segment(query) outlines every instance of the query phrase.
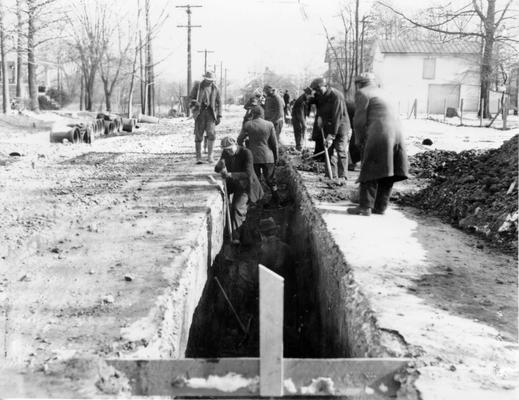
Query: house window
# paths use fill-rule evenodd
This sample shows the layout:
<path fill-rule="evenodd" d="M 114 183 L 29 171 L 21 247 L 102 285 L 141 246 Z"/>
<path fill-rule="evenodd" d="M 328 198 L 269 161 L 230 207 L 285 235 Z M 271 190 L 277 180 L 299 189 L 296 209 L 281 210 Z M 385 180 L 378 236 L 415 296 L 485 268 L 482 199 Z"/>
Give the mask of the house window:
<path fill-rule="evenodd" d="M 425 58 L 423 64 L 423 79 L 435 79 L 436 59 L 434 58 Z"/>

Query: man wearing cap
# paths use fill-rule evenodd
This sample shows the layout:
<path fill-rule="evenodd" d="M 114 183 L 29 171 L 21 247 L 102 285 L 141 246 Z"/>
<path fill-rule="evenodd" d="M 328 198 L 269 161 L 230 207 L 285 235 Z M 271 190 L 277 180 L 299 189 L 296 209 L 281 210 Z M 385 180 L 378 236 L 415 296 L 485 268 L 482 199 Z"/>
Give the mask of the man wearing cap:
<path fill-rule="evenodd" d="M 343 94 L 330 86 L 328 86 L 323 78 L 317 78 L 312 81 L 310 88 L 315 91 L 315 102 L 317 110 L 316 117 L 316 124 L 314 124 L 314 133 L 318 135 L 323 134 L 325 139 L 324 146 L 329 149 L 332 167 L 334 175 L 340 179 L 346 179 L 346 173 L 348 165 L 348 147 L 349 135 L 351 131 L 350 123 Z M 316 140 L 316 151 L 318 142 Z"/>
<path fill-rule="evenodd" d="M 226 179 L 228 194 L 233 194 L 231 206 L 231 221 L 233 229 L 233 237 L 230 239 L 235 243 L 239 243 L 242 232 L 242 225 L 246 218 L 248 207 L 248 201 L 254 203 L 262 199 L 264 194 L 262 188 L 254 171 L 253 156 L 250 150 L 238 145 L 233 137 L 229 136 L 221 139 L 222 155 L 215 167 L 215 171 L 221 174 L 222 178 Z"/>
<path fill-rule="evenodd" d="M 284 100 L 271 85 L 264 85 L 264 92 L 266 96 L 264 110 L 265 108 L 265 119 L 272 122 L 275 128 L 277 138 L 279 143 L 279 137 L 283 126 L 284 118 Z"/>
<path fill-rule="evenodd" d="M 221 103 L 220 94 L 218 89 L 214 82 L 215 78 L 214 74 L 209 71 L 204 74 L 202 82 L 195 82 L 190 94 L 191 104 L 193 111 L 193 117 L 195 120 L 195 143 L 197 164 L 202 164 L 202 142 L 205 132 L 207 136 L 208 158 L 208 162 L 214 162 L 213 155 L 213 150 L 215 138 L 215 126 L 219 124 L 221 120 Z"/>
<path fill-rule="evenodd" d="M 275 175 L 275 167 L 278 157 L 278 145 L 274 126 L 271 122 L 264 119 L 262 106 L 255 106 L 250 109 L 252 119 L 244 124 L 241 132 L 237 140 L 238 145 L 243 145 L 244 139 L 249 138 L 247 147 L 252 152 L 253 156 L 254 170 L 259 179 L 263 174 L 265 181 L 271 190 L 271 204 L 275 206 L 279 205 L 279 197 Z"/>
<path fill-rule="evenodd" d="M 301 142 L 305 142 L 306 124 L 306 117 L 308 117 L 310 110 L 309 101 L 312 91 L 310 88 L 305 88 L 303 94 L 296 99 L 292 107 L 291 117 L 296 145 L 296 150 L 302 150 Z"/>
<path fill-rule="evenodd" d="M 358 180 L 360 183 L 359 206 L 346 209 L 349 214 L 368 216 L 372 213 L 383 214 L 388 206 L 391 192 L 394 182 L 407 179 L 409 166 L 401 126 L 397 115 L 391 106 L 387 95 L 375 85 L 373 74 L 364 74 L 354 79 L 357 89 L 355 97 L 355 113 L 354 118 L 355 140 L 361 151 L 361 168 Z"/>

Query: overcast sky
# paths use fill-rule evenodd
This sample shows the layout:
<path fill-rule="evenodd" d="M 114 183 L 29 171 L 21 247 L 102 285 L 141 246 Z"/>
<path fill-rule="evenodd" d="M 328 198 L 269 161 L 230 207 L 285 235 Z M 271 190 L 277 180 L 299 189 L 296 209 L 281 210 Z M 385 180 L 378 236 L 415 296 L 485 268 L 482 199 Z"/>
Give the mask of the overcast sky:
<path fill-rule="evenodd" d="M 322 23 L 326 24 L 331 33 L 339 29 L 341 22 L 337 15 L 343 0 L 301 0 L 302 6 L 295 0 L 153 0 L 152 5 L 156 12 L 165 6 L 169 16 L 163 26 L 159 37 L 154 44 L 155 60 L 165 59 L 157 68 L 159 79 L 178 80 L 185 80 L 187 75 L 187 30 L 176 26 L 188 24 L 185 9 L 174 7 L 183 4 L 200 5 L 204 7 L 192 9 L 192 24 L 203 26 L 192 30 L 192 60 L 193 80 L 198 79 L 203 72 L 204 55 L 196 51 L 207 49 L 215 52 L 208 54 L 208 65 L 217 65 L 217 76 L 220 71 L 220 61 L 228 71 L 228 79 L 236 83 L 241 83 L 267 67 L 275 72 L 300 76 L 306 69 L 311 75 L 323 72 L 326 66 L 323 62 L 326 43 Z M 402 9 L 414 8 L 418 5 L 426 6 L 431 1 L 423 0 L 394 0 L 392 4 Z M 371 0 L 361 0 L 361 7 L 367 10 L 372 2 Z"/>

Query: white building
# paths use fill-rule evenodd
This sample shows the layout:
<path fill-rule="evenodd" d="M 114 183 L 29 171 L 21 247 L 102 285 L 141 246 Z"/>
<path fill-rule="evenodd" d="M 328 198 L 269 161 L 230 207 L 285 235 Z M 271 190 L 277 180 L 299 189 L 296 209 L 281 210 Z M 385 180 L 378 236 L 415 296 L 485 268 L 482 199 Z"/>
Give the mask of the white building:
<path fill-rule="evenodd" d="M 401 113 L 409 113 L 416 99 L 418 113 L 443 114 L 445 106 L 459 108 L 462 98 L 464 111 L 477 111 L 480 97 L 480 47 L 478 43 L 470 42 L 454 41 L 446 43 L 436 43 L 416 41 L 396 40 L 382 40 L 375 43 L 373 50 L 373 71 L 380 86 L 393 96 L 395 108 Z"/>

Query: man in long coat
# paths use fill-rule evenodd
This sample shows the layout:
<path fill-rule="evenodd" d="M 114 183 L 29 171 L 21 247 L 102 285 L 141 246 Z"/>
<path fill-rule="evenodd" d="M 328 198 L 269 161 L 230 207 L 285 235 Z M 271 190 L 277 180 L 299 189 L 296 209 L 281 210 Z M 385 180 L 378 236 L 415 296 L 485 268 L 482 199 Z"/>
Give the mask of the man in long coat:
<path fill-rule="evenodd" d="M 196 160 L 198 164 L 202 164 L 202 142 L 204 138 L 204 131 L 207 136 L 208 158 L 208 162 L 213 163 L 213 152 L 215 137 L 215 126 L 219 124 L 222 118 L 221 111 L 221 103 L 220 94 L 218 89 L 214 82 L 216 76 L 211 72 L 206 72 L 201 82 L 195 82 L 190 94 L 191 106 L 195 123 L 195 138 Z"/>
<path fill-rule="evenodd" d="M 355 108 L 354 123 L 356 142 L 361 151 L 361 168 L 358 180 L 360 184 L 360 198 L 358 207 L 348 208 L 347 212 L 351 214 L 368 216 L 372 213 L 383 214 L 388 206 L 393 183 L 408 178 L 408 161 L 401 126 L 397 115 L 392 108 L 384 92 L 375 85 L 373 74 L 365 74 L 356 78 L 357 91 L 355 97 Z"/>
<path fill-rule="evenodd" d="M 271 204 L 275 206 L 279 205 L 279 197 L 275 173 L 275 167 L 278 157 L 278 145 L 274 126 L 270 121 L 266 121 L 263 117 L 263 108 L 258 105 L 251 108 L 251 113 L 252 119 L 244 124 L 241 132 L 237 140 L 238 145 L 243 145 L 244 139 L 249 138 L 247 148 L 252 152 L 253 156 L 254 170 L 259 179 L 263 174 L 265 181 L 271 190 Z"/>
<path fill-rule="evenodd" d="M 274 125 L 278 141 L 279 143 L 279 137 L 283 126 L 284 120 L 284 102 L 282 97 L 278 94 L 276 90 L 269 85 L 264 85 L 264 92 L 266 96 L 264 108 L 265 112 L 265 119 L 272 122 Z"/>
<path fill-rule="evenodd" d="M 317 111 L 316 114 L 316 124 L 320 134 L 324 134 L 325 143 L 323 143 L 329 150 L 334 175 L 340 179 L 346 179 L 346 173 L 348 165 L 348 148 L 349 136 L 351 129 L 344 96 L 337 90 L 326 84 L 326 81 L 322 78 L 317 78 L 312 81 L 310 88 L 316 92 L 315 98 Z M 316 127 L 314 123 L 314 131 Z M 316 140 L 316 147 L 318 142 Z"/>
<path fill-rule="evenodd" d="M 228 194 L 233 194 L 231 206 L 231 221 L 233 228 L 233 238 L 231 238 L 234 243 L 239 243 L 241 234 L 241 229 L 242 225 L 245 220 L 248 209 L 248 201 L 254 203 L 263 198 L 264 193 L 260 183 L 254 171 L 253 156 L 250 150 L 238 145 L 233 137 L 229 136 L 221 139 L 222 155 L 215 167 L 215 171 L 221 174 L 222 178 L 226 179 Z"/>
<path fill-rule="evenodd" d="M 303 94 L 296 99 L 292 107 L 291 115 L 292 123 L 296 145 L 296 150 L 301 150 L 302 148 L 301 142 L 304 142 L 305 138 L 306 128 L 306 118 L 309 114 L 310 110 L 309 103 L 309 97 L 311 96 L 312 90 L 309 88 L 305 88 Z"/>

